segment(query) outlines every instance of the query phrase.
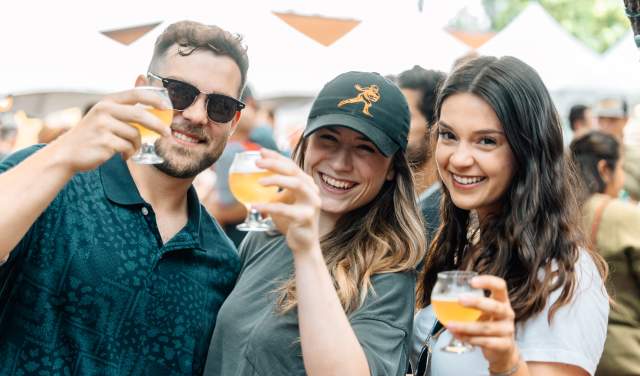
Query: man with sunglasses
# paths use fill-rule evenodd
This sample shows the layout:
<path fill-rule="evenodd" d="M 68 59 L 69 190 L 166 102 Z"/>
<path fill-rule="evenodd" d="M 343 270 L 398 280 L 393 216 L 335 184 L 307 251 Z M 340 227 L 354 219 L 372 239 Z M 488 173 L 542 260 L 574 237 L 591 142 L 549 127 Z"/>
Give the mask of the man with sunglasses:
<path fill-rule="evenodd" d="M 186 21 L 171 25 L 158 39 L 148 73 L 137 78 L 136 85 L 165 86 L 175 110 L 170 130 L 136 103 L 163 108 L 162 100 L 149 92 L 130 90 L 110 95 L 96 104 L 74 128 L 47 146 L 35 146 L 12 155 L 0 163 L 0 330 L 0 368 L 3 374 L 109 374 L 190 375 L 201 374 L 219 307 L 233 287 L 240 265 L 235 248 L 214 220 L 200 204 L 191 183 L 194 177 L 217 159 L 238 122 L 243 104 L 237 100 L 245 83 L 248 59 L 240 38 L 216 27 Z M 161 134 L 155 149 L 166 162 L 158 165 L 140 165 L 127 160 L 140 147 L 140 136 L 132 121 Z"/>

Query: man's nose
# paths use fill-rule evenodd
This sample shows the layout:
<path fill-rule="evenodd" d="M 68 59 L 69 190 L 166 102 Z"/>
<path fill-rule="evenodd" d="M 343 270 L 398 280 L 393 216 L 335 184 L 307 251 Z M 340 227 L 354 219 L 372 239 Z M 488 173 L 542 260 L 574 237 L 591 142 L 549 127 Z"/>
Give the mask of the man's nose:
<path fill-rule="evenodd" d="M 182 116 L 190 122 L 196 124 L 206 125 L 208 122 L 208 118 L 206 108 L 206 96 L 202 94 L 199 94 L 191 105 L 182 111 Z"/>

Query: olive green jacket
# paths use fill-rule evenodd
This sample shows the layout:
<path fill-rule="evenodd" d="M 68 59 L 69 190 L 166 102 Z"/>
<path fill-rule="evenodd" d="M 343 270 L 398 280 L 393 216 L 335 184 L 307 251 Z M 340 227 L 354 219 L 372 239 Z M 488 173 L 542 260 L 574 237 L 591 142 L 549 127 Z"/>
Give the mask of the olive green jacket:
<path fill-rule="evenodd" d="M 596 248 L 609 264 L 610 272 L 607 287 L 613 300 L 609 318 L 608 333 L 604 351 L 596 375 L 640 375 L 640 207 L 635 205 L 600 194 L 595 194 L 585 203 L 583 210 L 586 233 L 594 242 Z M 597 212 L 601 212 L 598 225 L 594 225 Z"/>

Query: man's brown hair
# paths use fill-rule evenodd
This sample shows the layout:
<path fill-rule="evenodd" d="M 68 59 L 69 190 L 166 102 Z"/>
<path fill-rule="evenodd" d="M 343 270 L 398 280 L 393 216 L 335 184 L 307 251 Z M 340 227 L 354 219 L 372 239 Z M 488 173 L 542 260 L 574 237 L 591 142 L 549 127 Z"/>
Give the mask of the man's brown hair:
<path fill-rule="evenodd" d="M 179 46 L 178 53 L 182 56 L 187 56 L 200 49 L 208 49 L 218 55 L 227 56 L 234 60 L 241 72 L 241 84 L 239 90 L 239 94 L 245 85 L 249 63 L 247 53 L 247 49 L 242 42 L 242 37 L 238 34 L 233 34 L 215 25 L 206 25 L 192 21 L 181 21 L 170 25 L 156 40 L 156 41 L 151 65 L 164 56 L 169 48 L 175 44 Z"/>

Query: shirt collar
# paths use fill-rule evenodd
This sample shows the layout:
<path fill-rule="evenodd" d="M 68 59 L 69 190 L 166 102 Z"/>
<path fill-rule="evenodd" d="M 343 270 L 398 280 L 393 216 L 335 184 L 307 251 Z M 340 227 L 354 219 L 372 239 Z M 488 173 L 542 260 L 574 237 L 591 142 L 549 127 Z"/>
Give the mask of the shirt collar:
<path fill-rule="evenodd" d="M 119 154 L 117 154 L 102 165 L 99 169 L 102 183 L 105 194 L 108 199 L 116 204 L 128 206 L 131 205 L 143 205 L 147 203 L 141 196 L 126 164 Z M 192 185 L 187 192 L 188 221 L 185 230 L 196 243 L 195 247 L 204 251 L 215 251 L 217 244 L 224 240 L 223 231 L 208 214 L 206 211 L 202 210 L 197 194 Z"/>
<path fill-rule="evenodd" d="M 142 205 L 146 203 L 140 195 L 126 164 L 120 155 L 116 154 L 99 168 L 101 180 L 106 197 L 113 202 L 122 205 Z"/>

